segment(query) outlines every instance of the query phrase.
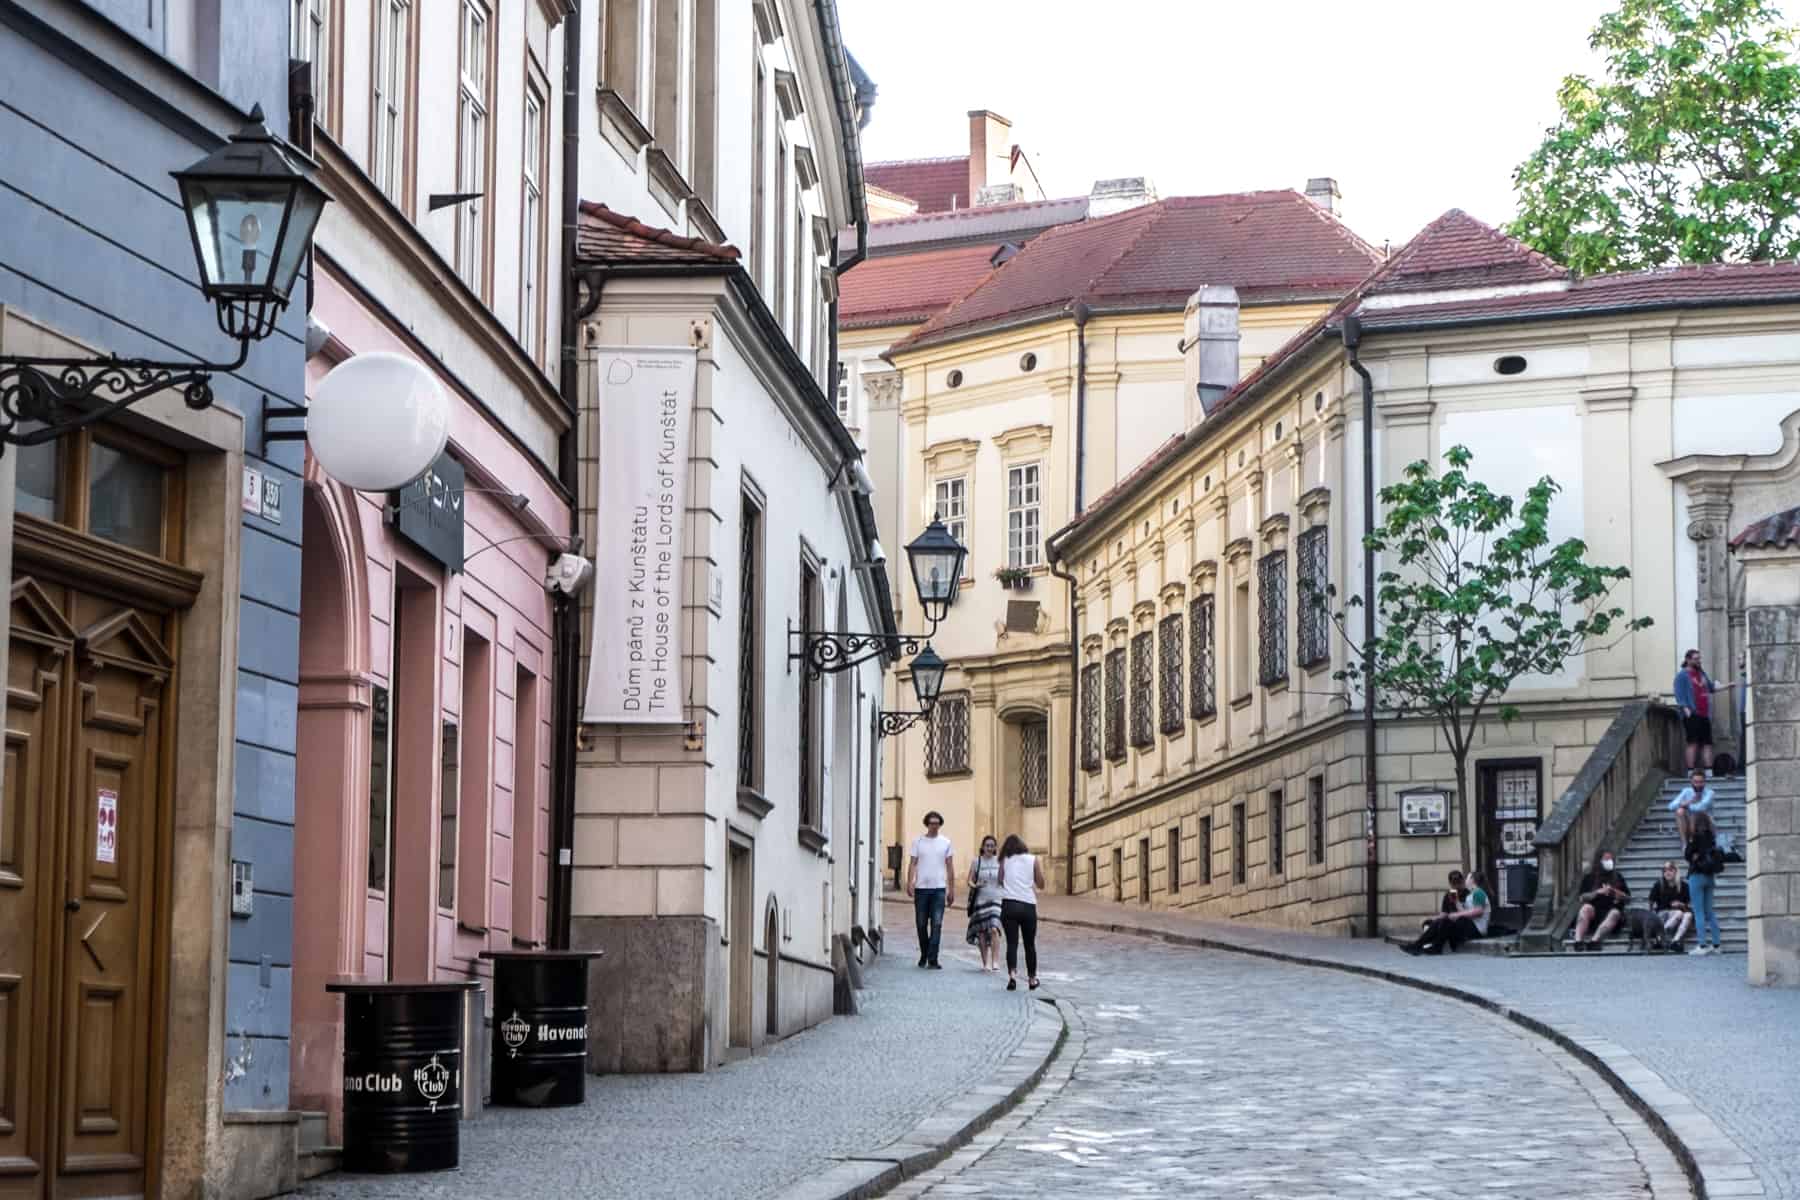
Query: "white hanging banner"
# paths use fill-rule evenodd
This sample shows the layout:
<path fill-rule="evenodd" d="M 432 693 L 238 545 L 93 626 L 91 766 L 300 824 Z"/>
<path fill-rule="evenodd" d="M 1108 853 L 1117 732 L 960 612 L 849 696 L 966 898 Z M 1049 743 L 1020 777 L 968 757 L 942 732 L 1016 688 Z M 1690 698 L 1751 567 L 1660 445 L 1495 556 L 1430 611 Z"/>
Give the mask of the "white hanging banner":
<path fill-rule="evenodd" d="M 681 683 L 681 583 L 690 426 L 698 355 L 692 348 L 600 348 L 599 353 L 599 475 L 591 653 L 582 718 L 587 723 L 683 723 L 686 718 Z"/>

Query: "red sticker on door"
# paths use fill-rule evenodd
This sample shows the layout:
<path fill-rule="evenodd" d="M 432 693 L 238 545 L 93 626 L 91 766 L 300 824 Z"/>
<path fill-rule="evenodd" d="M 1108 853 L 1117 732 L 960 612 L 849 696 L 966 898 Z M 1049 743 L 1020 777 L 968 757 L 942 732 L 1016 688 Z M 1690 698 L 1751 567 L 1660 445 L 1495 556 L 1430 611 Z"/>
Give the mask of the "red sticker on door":
<path fill-rule="evenodd" d="M 112 863 L 116 862 L 118 793 L 110 789 L 99 789 L 98 794 L 98 804 L 96 828 L 96 857 L 99 862 Z"/>

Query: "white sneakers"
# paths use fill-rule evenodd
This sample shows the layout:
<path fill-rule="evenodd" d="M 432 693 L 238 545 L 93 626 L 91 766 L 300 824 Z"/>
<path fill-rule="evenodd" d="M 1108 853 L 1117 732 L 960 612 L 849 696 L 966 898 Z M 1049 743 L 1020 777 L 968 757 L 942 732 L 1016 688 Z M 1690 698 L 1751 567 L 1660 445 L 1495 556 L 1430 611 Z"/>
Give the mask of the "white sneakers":
<path fill-rule="evenodd" d="M 1701 945 L 1693 952 L 1696 957 L 1714 954 L 1714 950 L 1711 946 Z"/>

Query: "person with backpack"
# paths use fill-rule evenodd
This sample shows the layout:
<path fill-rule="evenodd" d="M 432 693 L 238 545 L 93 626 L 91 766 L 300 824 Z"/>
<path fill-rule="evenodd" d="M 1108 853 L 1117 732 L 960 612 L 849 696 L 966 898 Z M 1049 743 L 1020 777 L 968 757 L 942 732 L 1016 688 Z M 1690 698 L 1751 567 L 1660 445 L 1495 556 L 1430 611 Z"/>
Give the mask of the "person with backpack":
<path fill-rule="evenodd" d="M 1710 813 L 1700 812 L 1694 815 L 1692 835 L 1685 852 L 1689 868 L 1686 882 L 1693 906 L 1698 955 L 1716 954 L 1722 950 L 1720 929 L 1716 909 L 1716 878 L 1725 867 L 1725 855 L 1718 842 Z M 1706 945 L 1709 928 L 1711 935 L 1711 947 Z"/>

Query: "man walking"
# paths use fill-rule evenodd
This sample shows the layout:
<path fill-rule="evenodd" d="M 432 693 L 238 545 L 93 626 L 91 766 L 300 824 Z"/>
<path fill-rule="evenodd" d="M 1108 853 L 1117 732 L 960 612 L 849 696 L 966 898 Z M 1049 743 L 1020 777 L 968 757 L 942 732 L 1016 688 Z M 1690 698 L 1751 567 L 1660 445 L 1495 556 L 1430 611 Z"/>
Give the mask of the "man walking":
<path fill-rule="evenodd" d="M 1698 764 L 1710 776 L 1714 757 L 1711 718 L 1711 695 L 1722 688 L 1715 684 L 1703 670 L 1700 653 L 1696 648 L 1687 652 L 1674 680 L 1675 701 L 1683 718 L 1686 747 L 1686 766 L 1691 772 Z"/>
<path fill-rule="evenodd" d="M 915 839 L 912 848 L 906 886 L 907 893 L 914 899 L 916 925 L 920 950 L 919 966 L 940 969 L 939 954 L 942 927 L 947 898 L 956 886 L 951 841 L 940 834 L 943 821 L 941 814 L 934 810 L 927 813 L 924 820 L 926 834 Z"/>

